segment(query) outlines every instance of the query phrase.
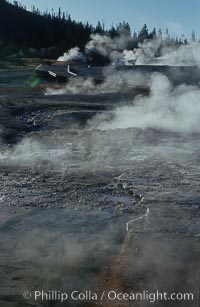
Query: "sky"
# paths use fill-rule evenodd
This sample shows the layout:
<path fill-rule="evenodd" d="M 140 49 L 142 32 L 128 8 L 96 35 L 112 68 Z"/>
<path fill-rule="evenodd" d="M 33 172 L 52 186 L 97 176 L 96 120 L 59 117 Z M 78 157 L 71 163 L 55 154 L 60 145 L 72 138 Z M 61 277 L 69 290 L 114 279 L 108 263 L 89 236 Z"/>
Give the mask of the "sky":
<path fill-rule="evenodd" d="M 131 29 L 137 32 L 141 29 L 145 22 L 151 31 L 154 26 L 158 29 L 160 28 L 164 31 L 167 27 L 171 34 L 179 36 L 184 33 L 190 40 L 192 31 L 194 29 L 197 38 L 200 38 L 200 0 L 150 0 L 122 0 L 124 1 L 116 0 L 18 0 L 30 10 L 33 4 L 41 10 L 49 9 L 50 13 L 53 7 L 56 12 L 60 6 L 63 11 L 67 11 L 73 19 L 83 21 L 83 22 L 88 21 L 95 26 L 98 20 L 104 21 L 107 28 L 110 28 L 110 26 L 124 20 L 130 23 Z"/>

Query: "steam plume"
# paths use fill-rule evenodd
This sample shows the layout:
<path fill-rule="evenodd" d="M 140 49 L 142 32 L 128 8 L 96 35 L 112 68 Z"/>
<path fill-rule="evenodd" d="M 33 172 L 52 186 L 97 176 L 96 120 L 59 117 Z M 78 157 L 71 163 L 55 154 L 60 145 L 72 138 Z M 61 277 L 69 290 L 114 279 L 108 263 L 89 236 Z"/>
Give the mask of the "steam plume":
<path fill-rule="evenodd" d="M 151 82 L 151 93 L 149 97 L 137 97 L 134 101 L 132 106 L 126 106 L 117 108 L 114 112 L 114 119 L 110 122 L 101 122 L 101 116 L 94 119 L 89 125 L 99 123 L 98 128 L 103 130 L 110 129 L 135 127 L 142 128 L 166 129 L 175 132 L 185 132 L 189 133 L 194 132 L 200 132 L 200 92 L 199 87 L 182 85 L 174 89 L 171 88 L 170 82 L 166 76 L 156 73 L 152 75 Z"/>

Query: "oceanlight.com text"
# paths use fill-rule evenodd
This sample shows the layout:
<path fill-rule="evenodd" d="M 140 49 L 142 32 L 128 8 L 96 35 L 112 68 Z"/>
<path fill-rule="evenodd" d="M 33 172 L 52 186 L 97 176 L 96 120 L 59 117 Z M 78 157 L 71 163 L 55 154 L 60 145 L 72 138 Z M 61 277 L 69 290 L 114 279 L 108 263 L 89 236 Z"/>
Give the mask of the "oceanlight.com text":
<path fill-rule="evenodd" d="M 57 290 L 43 291 L 45 290 L 37 290 L 33 292 L 27 291 L 26 290 L 23 294 L 24 299 L 28 300 L 41 301 L 55 301 L 64 302 L 69 300 L 80 301 L 96 301 L 96 302 L 105 300 L 114 301 L 146 301 L 153 303 L 159 301 L 194 301 L 194 293 L 175 293 L 159 292 L 158 290 L 154 292 L 150 292 L 145 290 L 141 292 L 121 292 L 113 290 L 108 290 L 100 292 L 96 292 L 89 290 L 82 292 L 75 290 L 71 292 L 65 292 Z"/>

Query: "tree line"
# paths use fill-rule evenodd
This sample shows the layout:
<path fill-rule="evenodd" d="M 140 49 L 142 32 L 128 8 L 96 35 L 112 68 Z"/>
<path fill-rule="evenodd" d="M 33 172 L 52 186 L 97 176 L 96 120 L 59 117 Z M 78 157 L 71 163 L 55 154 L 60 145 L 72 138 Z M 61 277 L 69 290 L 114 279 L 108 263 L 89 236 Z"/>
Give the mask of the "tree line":
<path fill-rule="evenodd" d="M 129 44 L 126 48 L 130 49 L 137 48 L 138 44 L 147 39 L 155 39 L 160 38 L 163 44 L 177 46 L 188 43 L 188 41 L 184 35 L 180 37 L 175 37 L 170 35 L 167 28 L 163 34 L 161 28 L 157 31 L 155 28 L 150 32 L 146 24 L 142 28 L 137 34 L 134 30 L 132 34 L 129 23 L 123 21 L 116 25 L 112 25 L 111 29 L 106 29 L 104 22 L 98 21 L 96 27 L 87 22 L 85 23 L 73 20 L 68 12 L 64 12 L 60 7 L 57 13 L 54 10 L 42 12 L 33 5 L 32 7 L 32 11 L 27 11 L 26 7 L 17 1 L 9 2 L 5 0 L 0 0 L 0 56 L 6 56 L 15 54 L 18 56 L 37 56 L 49 58 L 56 58 L 64 52 L 76 46 L 82 49 L 89 40 L 91 35 L 96 33 L 104 35 L 108 35 L 113 38 L 123 34 L 129 37 Z M 193 30 L 192 36 L 192 40 L 195 40 L 195 34 Z"/>

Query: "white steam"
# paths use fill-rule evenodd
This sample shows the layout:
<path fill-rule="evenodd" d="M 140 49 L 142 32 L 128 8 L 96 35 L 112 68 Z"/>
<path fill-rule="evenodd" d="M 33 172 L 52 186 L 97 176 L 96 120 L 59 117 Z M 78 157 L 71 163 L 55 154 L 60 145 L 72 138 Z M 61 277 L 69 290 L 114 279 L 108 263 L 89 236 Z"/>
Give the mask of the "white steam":
<path fill-rule="evenodd" d="M 86 61 L 86 57 L 85 56 L 80 50 L 78 47 L 77 47 L 70 49 L 68 52 L 64 53 L 64 55 L 58 58 L 58 61 L 64 61 L 68 62 L 72 61 L 76 61 L 76 60 L 84 62 Z"/>
<path fill-rule="evenodd" d="M 152 61 L 156 54 L 162 42 L 160 38 L 156 39 L 149 40 L 145 40 L 143 43 L 139 43 L 139 46 L 133 50 L 127 50 L 128 45 L 132 42 L 131 36 L 122 34 L 114 38 L 112 38 L 107 35 L 93 34 L 89 42 L 86 46 L 86 50 L 94 51 L 99 53 L 110 58 L 111 62 L 117 62 L 121 64 L 128 65 L 132 61 L 134 61 L 136 65 L 144 64 L 148 64 Z"/>
<path fill-rule="evenodd" d="M 91 35 L 91 39 L 86 45 L 86 53 L 87 51 L 87 50 L 94 51 L 95 51 L 105 56 L 109 56 L 109 57 L 113 58 L 115 53 L 112 53 L 116 50 L 123 50 L 128 47 L 127 46 L 130 41 L 131 37 L 127 35 L 120 35 L 114 38 L 112 38 L 109 36 L 107 35 L 93 34 Z"/>
<path fill-rule="evenodd" d="M 184 44 L 178 45 L 171 42 L 166 38 L 164 39 L 160 36 L 153 39 L 147 39 L 142 43 L 138 43 L 138 48 L 130 49 L 129 48 L 133 41 L 133 38 L 127 34 L 121 33 L 119 36 L 112 38 L 108 35 L 93 34 L 90 36 L 90 40 L 85 47 L 85 53 L 82 53 L 78 47 L 72 48 L 57 60 L 62 61 L 77 61 L 86 62 L 89 55 L 90 58 L 90 52 L 95 52 L 109 58 L 112 63 L 116 63 L 124 65 L 136 64 L 137 65 L 175 65 L 173 66 L 188 65 L 200 65 L 200 42 L 192 42 L 189 44 Z"/>
<path fill-rule="evenodd" d="M 142 43 L 139 43 L 138 48 L 136 48 L 133 50 L 124 50 L 123 52 L 123 56 L 124 64 L 127 65 L 132 61 L 137 65 L 151 64 L 153 63 L 159 48 L 160 48 L 162 42 L 160 38 L 156 39 L 148 40 L 146 40 Z"/>
<path fill-rule="evenodd" d="M 28 138 L 24 138 L 21 143 L 18 144 L 12 149 L 0 152 L 0 158 L 1 164 L 4 160 L 6 163 L 8 158 L 9 159 L 10 163 L 17 164 L 22 163 L 22 165 L 32 162 L 37 162 L 39 158 L 43 157 L 43 153 L 45 149 L 45 145 L 35 140 Z"/>
<path fill-rule="evenodd" d="M 178 46 L 172 46 L 168 47 L 164 44 L 162 44 L 162 40 L 159 38 L 151 40 L 146 40 L 141 44 L 139 44 L 138 48 L 133 50 L 134 51 L 129 50 L 125 50 L 123 53 L 124 64 L 129 64 L 129 61 L 134 61 L 136 65 L 147 65 L 145 64 L 153 65 L 157 65 L 188 66 L 196 66 L 194 65 L 200 66 L 200 42 L 193 42 L 189 44 L 186 44 Z M 162 56 L 158 57 L 157 56 L 159 52 Z"/>
<path fill-rule="evenodd" d="M 114 38 L 109 37 L 111 36 L 105 35 L 95 34 L 91 34 L 90 39 L 90 40 L 85 46 L 85 54 L 81 52 L 79 48 L 77 47 L 71 49 L 62 56 L 58 58 L 58 61 L 73 61 L 73 60 L 77 61 L 86 62 L 87 56 L 89 55 L 90 57 L 90 52 L 94 52 L 102 55 L 111 59 L 111 61 L 115 61 L 116 59 L 123 58 L 123 52 L 127 47 L 131 40 L 131 36 L 123 34 L 120 35 Z"/>
<path fill-rule="evenodd" d="M 159 59 L 161 64 L 166 65 L 191 65 L 191 66 L 195 65 L 199 66 L 200 64 L 200 43 L 198 42 L 194 42 L 187 45 L 182 45 L 177 48 L 167 47 L 169 48 L 163 48 L 162 51 L 162 55 Z"/>
<path fill-rule="evenodd" d="M 193 42 L 189 44 L 180 45 L 180 46 L 167 47 L 166 45 L 162 45 L 162 41 L 159 37 L 158 39 L 149 40 L 145 40 L 143 43 L 139 44 L 138 48 L 131 50 L 123 50 L 123 61 L 125 65 L 130 64 L 131 60 L 137 65 L 158 65 L 187 66 L 196 66 L 194 65 L 200 66 L 200 42 Z M 158 52 L 162 55 L 157 58 Z"/>
<path fill-rule="evenodd" d="M 94 82 L 96 81 L 90 77 L 86 78 L 73 78 L 69 79 L 65 86 L 59 89 L 50 88 L 46 88 L 45 94 L 48 95 L 71 94 L 88 94 L 95 95 L 105 93 L 110 93 L 129 92 L 133 92 L 133 89 L 139 86 L 144 88 L 148 86 L 149 78 L 149 73 L 143 73 L 132 71 L 126 71 L 116 70 L 115 67 L 110 66 L 102 69 L 102 77 L 100 77 L 98 85 Z M 102 82 L 101 81 L 101 79 L 105 80 Z"/>
<path fill-rule="evenodd" d="M 121 128 L 127 128 L 131 127 L 146 128 L 164 129 L 175 132 L 184 132 L 189 133 L 196 132 L 200 132 L 200 90 L 198 87 L 182 85 L 172 90 L 169 80 L 163 75 L 157 73 L 152 75 L 151 82 L 151 93 L 149 97 L 136 97 L 132 106 L 126 106 L 117 108 L 114 112 L 114 119 L 111 121 L 102 121 L 101 114 L 88 123 L 92 126 L 98 124 L 98 128 L 102 130 Z"/>

